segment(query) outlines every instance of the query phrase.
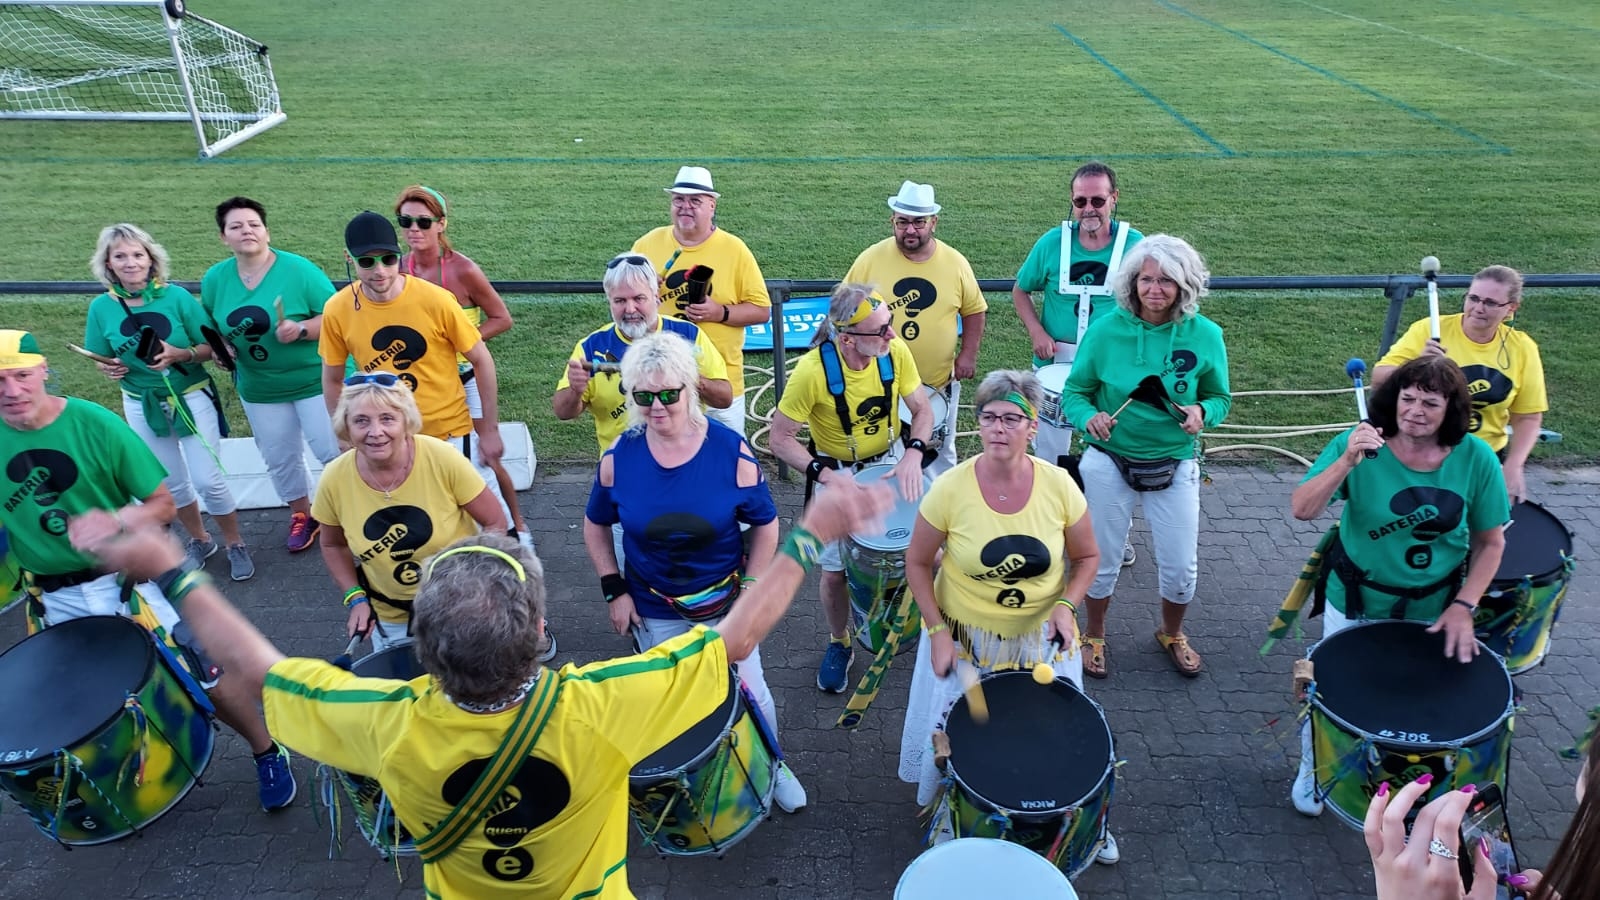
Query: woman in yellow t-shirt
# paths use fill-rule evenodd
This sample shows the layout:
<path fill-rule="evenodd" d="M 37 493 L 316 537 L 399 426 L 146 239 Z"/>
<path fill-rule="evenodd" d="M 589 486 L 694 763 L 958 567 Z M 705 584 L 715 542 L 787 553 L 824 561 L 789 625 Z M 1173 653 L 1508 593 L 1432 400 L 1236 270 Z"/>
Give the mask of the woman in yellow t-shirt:
<path fill-rule="evenodd" d="M 902 739 L 900 778 L 919 785 L 918 804 L 931 802 L 936 783 L 931 746 L 932 733 L 962 691 L 954 667 L 972 665 L 982 674 L 1001 669 L 1029 669 L 1043 661 L 1081 688 L 1082 662 L 1077 653 L 1076 606 L 1082 603 L 1093 580 L 1099 557 L 1085 498 L 1066 470 L 1028 455 L 1028 446 L 1038 427 L 1037 411 L 1044 394 L 1033 373 L 998 370 L 985 378 L 974 395 L 983 451 L 938 477 L 923 498 L 906 558 L 906 578 L 924 622 L 915 662 Z M 1116 848 L 1109 836 L 1102 860 L 1115 862 Z M 944 551 L 936 581 L 933 569 L 940 548 Z"/>

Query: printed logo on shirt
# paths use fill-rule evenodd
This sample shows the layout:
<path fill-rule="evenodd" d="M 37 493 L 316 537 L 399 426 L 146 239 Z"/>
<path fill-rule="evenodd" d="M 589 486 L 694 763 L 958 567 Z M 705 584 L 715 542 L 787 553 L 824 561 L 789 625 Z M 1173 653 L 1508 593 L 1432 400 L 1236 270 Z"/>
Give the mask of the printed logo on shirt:
<path fill-rule="evenodd" d="M 389 325 L 377 330 L 372 337 L 372 349 L 378 354 L 362 365 L 362 371 L 368 373 L 381 370 L 396 372 L 414 393 L 419 388 L 416 376 L 406 371 L 427 354 L 428 345 L 421 333 L 410 327 L 402 325 Z"/>
<path fill-rule="evenodd" d="M 261 339 L 267 334 L 270 318 L 265 308 L 252 305 L 238 307 L 228 315 L 226 322 L 230 330 L 223 336 L 229 343 L 243 347 L 246 353 L 255 361 L 262 362 L 268 358 L 268 351 L 261 343 Z"/>
<path fill-rule="evenodd" d="M 172 322 L 165 316 L 159 313 L 147 311 L 135 311 L 132 317 L 124 317 L 119 325 L 119 332 L 124 338 L 113 349 L 112 355 L 120 357 L 138 345 L 140 332 L 143 327 L 148 327 L 153 330 L 157 337 L 164 341 L 169 341 L 172 335 Z"/>
<path fill-rule="evenodd" d="M 1516 384 L 1502 371 L 1484 365 L 1474 364 L 1461 367 L 1467 383 L 1473 409 L 1469 429 L 1473 433 L 1480 431 L 1482 424 L 1482 409 L 1504 402 L 1511 396 Z"/>
<path fill-rule="evenodd" d="M 716 531 L 709 521 L 691 512 L 673 512 L 658 516 L 649 522 L 643 532 L 643 538 L 655 551 L 664 555 L 668 563 L 664 576 L 670 581 L 681 584 L 694 578 L 696 572 L 693 561 L 715 543 Z"/>
<path fill-rule="evenodd" d="M 54 449 L 30 449 L 14 455 L 5 465 L 6 478 L 18 485 L 6 499 L 5 510 L 9 514 L 30 497 L 41 507 L 55 506 L 62 494 L 77 482 L 80 473 L 77 465 L 68 455 Z"/>
<path fill-rule="evenodd" d="M 1100 286 L 1105 284 L 1108 272 L 1108 266 L 1104 262 L 1088 260 L 1078 260 L 1073 262 L 1069 274 L 1069 281 L 1072 285 L 1081 286 Z"/>
<path fill-rule="evenodd" d="M 1416 486 L 1403 489 L 1392 496 L 1389 507 L 1398 517 L 1369 531 L 1369 539 L 1375 541 L 1409 529 L 1409 536 L 1420 543 L 1407 549 L 1405 555 L 1406 563 L 1414 569 L 1423 570 L 1431 567 L 1433 552 L 1430 544 L 1443 535 L 1454 531 L 1462 522 L 1466 509 L 1464 500 L 1460 495 L 1446 489 L 1429 486 Z"/>
<path fill-rule="evenodd" d="M 937 300 L 938 290 L 931 282 L 924 278 L 912 276 L 900 279 L 892 288 L 892 298 L 889 303 L 890 311 L 901 319 L 900 332 L 902 339 L 908 342 L 914 342 L 920 334 L 920 325 L 914 320 L 919 313 L 932 307 Z"/>
<path fill-rule="evenodd" d="M 871 396 L 857 406 L 853 427 L 860 424 L 862 434 L 871 435 L 877 434 L 882 427 L 882 423 L 888 416 L 889 407 L 883 396 Z"/>
<path fill-rule="evenodd" d="M 517 845 L 532 831 L 553 820 L 567 807 L 571 796 L 570 784 L 564 773 L 553 763 L 537 757 L 528 757 L 507 786 L 490 806 L 482 828 L 482 837 L 494 847 L 484 852 L 481 863 L 485 872 L 495 879 L 508 882 L 522 880 L 532 873 L 535 863 L 531 853 Z M 470 761 L 455 770 L 445 781 L 441 791 L 441 799 L 453 807 L 464 801 L 489 762 L 490 758 L 479 758 Z"/>
<path fill-rule="evenodd" d="M 421 567 L 415 556 L 433 537 L 434 527 L 430 517 L 422 508 L 406 505 L 395 505 L 379 509 L 367 519 L 362 528 L 362 535 L 372 544 L 358 555 L 358 563 L 365 564 L 385 554 L 396 564 L 392 576 L 395 582 L 404 585 L 415 585 L 420 581 Z"/>
<path fill-rule="evenodd" d="M 1006 585 L 1014 585 L 1020 581 L 1046 574 L 1050 565 L 1050 554 L 1043 542 L 1033 536 L 1012 534 L 998 537 L 988 542 L 980 552 L 980 561 L 987 569 L 970 574 L 976 580 L 997 580 Z M 1027 600 L 1022 591 L 1009 587 L 997 594 L 995 603 L 1010 608 L 1020 608 Z"/>
<path fill-rule="evenodd" d="M 1173 393 L 1181 395 L 1188 393 L 1189 387 L 1187 376 L 1198 366 L 1198 357 L 1193 351 L 1178 349 L 1173 351 L 1163 372 L 1163 376 L 1169 375 L 1174 378 Z"/>
<path fill-rule="evenodd" d="M 686 310 L 690 304 L 689 297 L 689 287 L 687 283 L 688 269 L 680 269 L 668 273 L 664 280 L 661 295 L 664 305 L 668 306 L 670 314 L 679 318 L 687 319 Z M 707 297 L 710 298 L 710 290 L 708 285 Z"/>

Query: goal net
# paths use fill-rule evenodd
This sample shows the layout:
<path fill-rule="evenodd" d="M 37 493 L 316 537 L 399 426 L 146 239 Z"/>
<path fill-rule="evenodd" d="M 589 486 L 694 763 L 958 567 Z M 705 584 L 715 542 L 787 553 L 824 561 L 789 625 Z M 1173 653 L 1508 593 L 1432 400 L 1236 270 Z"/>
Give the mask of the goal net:
<path fill-rule="evenodd" d="M 193 125 L 203 157 L 212 157 L 285 120 L 265 46 L 236 31 L 185 10 L 182 0 L 0 0 L 0 118 L 147 121 L 188 121 Z"/>

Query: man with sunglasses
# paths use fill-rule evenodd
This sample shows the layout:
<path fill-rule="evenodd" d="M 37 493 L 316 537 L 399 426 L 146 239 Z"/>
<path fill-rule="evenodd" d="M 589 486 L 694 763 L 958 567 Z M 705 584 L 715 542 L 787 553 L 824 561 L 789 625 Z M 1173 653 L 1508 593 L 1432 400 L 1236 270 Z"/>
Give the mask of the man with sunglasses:
<path fill-rule="evenodd" d="M 627 252 L 608 261 L 602 281 L 613 321 L 577 342 L 551 400 L 557 419 L 574 420 L 587 410 L 594 419 L 599 453 L 603 454 L 626 428 L 626 403 L 619 365 L 632 342 L 665 329 L 676 333 L 694 345 L 700 376 L 698 388 L 710 414 L 729 408 L 734 396 L 727 365 L 708 335 L 691 322 L 661 317 L 662 295 L 656 269 L 649 256 Z"/>
<path fill-rule="evenodd" d="M 498 395 L 495 363 L 477 328 L 470 322 L 452 293 L 421 278 L 407 276 L 400 271 L 400 246 L 394 227 L 386 217 L 365 210 L 349 222 L 344 233 L 349 261 L 355 265 L 354 280 L 325 304 L 319 345 L 324 400 L 331 416 L 343 387 L 347 358 L 353 358 L 360 372 L 393 371 L 414 391 L 423 422 L 422 433 L 451 443 L 471 458 L 473 430 L 477 429 L 477 456 L 486 463 L 499 459 L 504 449 L 498 430 Z M 476 372 L 483 405 L 483 417 L 475 421 L 471 416 L 457 366 L 457 353 L 467 358 Z"/>
<path fill-rule="evenodd" d="M 631 251 L 654 260 L 662 260 L 660 293 L 669 315 L 692 322 L 704 332 L 725 360 L 733 401 L 724 407 L 712 405 L 707 414 L 741 434 L 745 433 L 743 350 L 746 326 L 767 323 L 771 319 L 770 298 L 760 268 L 745 242 L 715 224 L 718 197 L 707 168 L 696 166 L 682 166 L 673 184 L 664 189 L 671 195 L 671 225 L 656 228 L 635 241 Z M 697 266 L 711 271 L 710 283 L 691 279 L 690 274 Z"/>
<path fill-rule="evenodd" d="M 911 351 L 925 386 L 945 399 L 945 420 L 934 427 L 945 435 L 928 473 L 933 476 L 954 467 L 957 461 L 954 438 L 962 379 L 974 377 L 988 307 L 967 258 L 934 236 L 941 206 L 935 202 L 933 186 L 905 181 L 897 195 L 889 198 L 892 234 L 859 254 L 843 281 L 874 284 L 887 291 L 894 327 Z"/>

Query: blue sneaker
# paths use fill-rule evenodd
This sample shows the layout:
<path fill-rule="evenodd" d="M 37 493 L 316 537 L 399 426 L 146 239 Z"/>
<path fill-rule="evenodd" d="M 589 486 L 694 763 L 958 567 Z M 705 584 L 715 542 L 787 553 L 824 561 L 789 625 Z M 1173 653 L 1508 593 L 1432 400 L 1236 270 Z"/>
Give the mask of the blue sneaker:
<path fill-rule="evenodd" d="M 818 672 L 817 683 L 819 690 L 834 693 L 841 693 L 846 690 L 850 668 L 853 662 L 854 651 L 847 637 L 843 642 L 831 637 Z"/>
<path fill-rule="evenodd" d="M 289 764 L 290 756 L 286 749 L 275 743 L 273 749 L 256 758 L 260 801 L 264 811 L 271 812 L 288 807 L 293 801 L 297 792 L 297 785 Z"/>

